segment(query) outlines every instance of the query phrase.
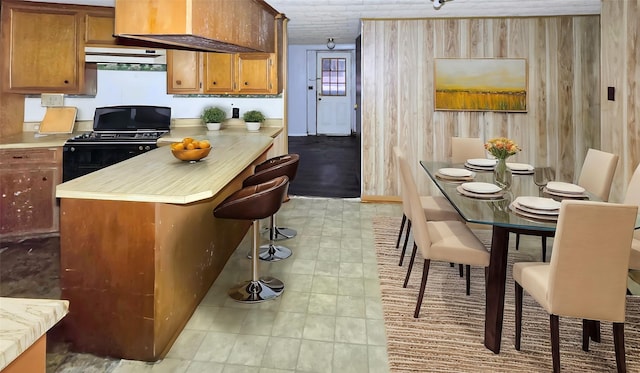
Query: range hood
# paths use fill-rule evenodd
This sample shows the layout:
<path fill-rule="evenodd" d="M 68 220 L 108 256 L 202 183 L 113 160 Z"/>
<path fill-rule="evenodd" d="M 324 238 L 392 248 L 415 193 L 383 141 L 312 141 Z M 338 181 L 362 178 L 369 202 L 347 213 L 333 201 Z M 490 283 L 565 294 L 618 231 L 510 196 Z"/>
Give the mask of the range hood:
<path fill-rule="evenodd" d="M 170 48 L 233 53 L 242 52 L 258 52 L 275 53 L 275 33 L 276 19 L 283 16 L 262 0 L 115 0 L 115 14 L 114 35 L 121 38 L 127 38 L 163 44 Z"/>
<path fill-rule="evenodd" d="M 128 48 L 116 47 L 95 47 L 87 46 L 85 49 L 85 62 L 106 63 L 121 63 L 166 64 L 166 51 L 162 49 Z"/>

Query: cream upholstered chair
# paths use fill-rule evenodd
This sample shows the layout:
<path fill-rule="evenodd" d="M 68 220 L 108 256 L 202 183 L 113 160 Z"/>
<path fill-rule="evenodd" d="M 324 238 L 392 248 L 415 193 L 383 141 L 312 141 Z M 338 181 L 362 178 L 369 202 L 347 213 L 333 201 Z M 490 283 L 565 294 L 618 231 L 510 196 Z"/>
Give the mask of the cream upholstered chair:
<path fill-rule="evenodd" d="M 463 221 L 428 221 L 428 212 L 421 208 L 419 195 L 408 165 L 404 157 L 400 156 L 400 167 L 404 191 L 403 196 L 407 197 L 411 211 L 411 215 L 414 227 L 414 246 L 403 287 L 407 286 L 415 258 L 417 248 L 420 248 L 424 261 L 423 274 L 414 316 L 418 318 L 426 285 L 431 260 L 466 264 L 467 270 L 466 291 L 468 296 L 470 285 L 470 278 L 469 273 L 471 265 L 485 267 L 489 265 L 490 255 L 487 249 Z"/>
<path fill-rule="evenodd" d="M 483 141 L 479 138 L 453 137 L 451 139 L 451 163 L 464 163 L 467 159 L 478 158 L 486 158 L 487 156 Z"/>
<path fill-rule="evenodd" d="M 603 202 L 562 200 L 558 223 L 550 263 L 530 262 L 514 263 L 513 268 L 513 277 L 515 281 L 516 313 L 516 329 L 515 348 L 520 351 L 523 288 L 550 314 L 550 322 L 553 368 L 554 372 L 560 371 L 559 332 L 559 316 L 584 319 L 584 325 L 601 320 L 613 322 L 614 341 L 618 371 L 625 371 L 624 342 L 624 329 L 628 264 L 631 243 L 638 206 L 615 204 Z M 588 351 L 589 335 L 583 330 L 583 350 Z"/>
<path fill-rule="evenodd" d="M 588 149 L 577 183 L 591 193 L 595 195 L 603 201 L 608 201 L 610 193 L 611 186 L 617 165 L 619 156 L 614 154 L 609 153 L 594 149 Z M 542 236 L 542 247 L 543 249 L 542 258 L 543 263 L 546 259 L 546 236 Z M 519 249 L 519 233 L 516 236 L 516 249 Z"/>
<path fill-rule="evenodd" d="M 625 198 L 623 202 L 625 204 L 640 206 L 640 163 L 636 168 L 628 185 Z M 630 258 L 629 268 L 635 270 L 640 270 L 640 228 L 634 232 L 634 236 Z"/>
<path fill-rule="evenodd" d="M 421 196 L 419 200 L 419 204 L 423 209 L 429 220 L 463 220 L 459 214 L 447 200 L 444 196 Z M 402 265 L 411 229 L 411 209 L 406 198 L 404 196 L 405 191 L 403 187 L 401 191 L 403 208 L 403 216 L 399 233 L 397 239 L 396 248 L 399 248 L 400 241 L 406 224 L 405 238 L 399 264 Z M 393 150 L 398 164 L 404 162 L 408 171 L 409 167 L 402 151 L 398 146 L 394 146 Z M 402 179 L 400 184 L 403 186 Z"/>

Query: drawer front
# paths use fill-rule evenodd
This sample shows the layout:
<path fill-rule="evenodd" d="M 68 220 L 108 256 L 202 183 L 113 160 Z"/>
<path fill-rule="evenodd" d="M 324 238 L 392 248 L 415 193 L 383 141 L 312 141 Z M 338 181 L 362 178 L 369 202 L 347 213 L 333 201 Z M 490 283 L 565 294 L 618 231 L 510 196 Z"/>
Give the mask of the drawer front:
<path fill-rule="evenodd" d="M 0 149 L 0 164 L 4 165 L 19 164 L 31 164 L 54 163 L 58 163 L 62 160 L 59 159 L 61 153 L 55 148 L 31 148 L 27 149 Z"/>

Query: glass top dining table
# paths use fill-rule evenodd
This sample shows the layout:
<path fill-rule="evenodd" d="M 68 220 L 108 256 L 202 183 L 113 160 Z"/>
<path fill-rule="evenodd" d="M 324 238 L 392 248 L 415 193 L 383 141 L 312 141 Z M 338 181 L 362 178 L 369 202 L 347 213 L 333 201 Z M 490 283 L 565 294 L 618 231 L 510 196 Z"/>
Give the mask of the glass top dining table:
<path fill-rule="evenodd" d="M 472 198 L 461 194 L 456 189 L 462 182 L 443 179 L 436 176 L 439 169 L 444 168 L 464 168 L 464 164 L 453 164 L 445 162 L 438 162 L 420 161 L 421 166 L 437 187 L 464 219 L 468 222 L 492 226 L 492 236 L 490 256 L 490 262 L 487 272 L 485 326 L 484 344 L 489 349 L 497 354 L 500 350 L 504 308 L 504 299 L 507 268 L 508 242 L 510 232 L 546 237 L 554 237 L 557 221 L 532 219 L 518 215 L 509 209 L 509 205 L 514 199 L 520 196 L 538 196 L 558 198 L 543 193 L 534 182 L 533 175 L 513 175 L 513 182 L 511 188 L 500 199 L 486 199 Z M 493 172 L 476 171 L 473 181 L 493 183 Z M 588 200 L 599 201 L 597 197 L 587 192 Z M 640 213 L 635 227 L 640 229 Z"/>

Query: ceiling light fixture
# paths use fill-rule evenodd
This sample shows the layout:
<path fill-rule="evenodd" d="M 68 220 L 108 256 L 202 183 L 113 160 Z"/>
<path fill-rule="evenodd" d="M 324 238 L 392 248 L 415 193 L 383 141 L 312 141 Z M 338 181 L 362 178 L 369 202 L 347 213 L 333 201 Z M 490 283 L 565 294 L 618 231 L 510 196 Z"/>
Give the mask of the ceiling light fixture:
<path fill-rule="evenodd" d="M 327 48 L 330 50 L 332 50 L 334 49 L 336 45 L 333 38 L 328 38 L 327 44 Z"/>
<path fill-rule="evenodd" d="M 446 0 L 430 0 L 433 2 L 433 6 L 436 10 L 440 9 Z"/>

